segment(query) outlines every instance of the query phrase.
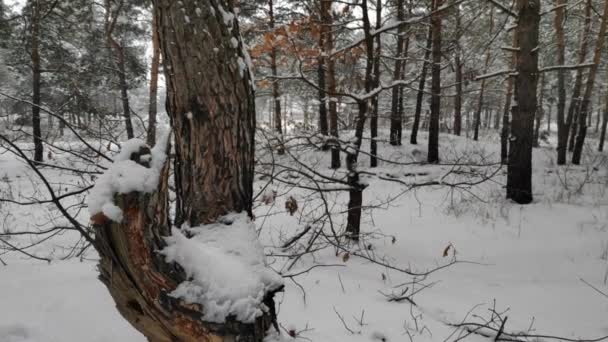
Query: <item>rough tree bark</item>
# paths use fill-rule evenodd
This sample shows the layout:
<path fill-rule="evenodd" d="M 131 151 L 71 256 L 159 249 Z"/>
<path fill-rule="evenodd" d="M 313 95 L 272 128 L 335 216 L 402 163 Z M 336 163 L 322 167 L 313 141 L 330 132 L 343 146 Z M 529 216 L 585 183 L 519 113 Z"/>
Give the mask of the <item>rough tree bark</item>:
<path fill-rule="evenodd" d="M 431 55 L 431 50 L 433 41 L 432 38 L 432 29 L 433 28 L 429 27 L 423 63 L 418 88 L 414 118 L 410 140 L 410 144 L 417 144 L 417 134 L 420 126 L 422 106 L 424 97 L 424 93 L 428 68 L 429 64 L 428 61 Z"/>
<path fill-rule="evenodd" d="M 536 93 L 538 82 L 538 52 L 540 13 L 540 0 L 517 0 L 518 19 L 518 26 L 515 33 L 518 48 L 519 48 L 516 66 L 515 89 L 515 104 L 512 109 L 511 133 L 507 177 L 507 197 L 520 204 L 527 204 L 533 201 L 532 186 L 532 155 L 534 119 L 537 108 L 537 97 Z"/>
<path fill-rule="evenodd" d="M 605 0 L 599 31 L 593 58 L 593 63 L 589 70 L 585 87 L 585 91 L 581 102 L 578 116 L 579 118 L 578 132 L 576 138 L 572 159 L 572 163 L 576 165 L 580 164 L 585 140 L 587 132 L 587 117 L 590 113 L 591 98 L 595 83 L 597 72 L 601 61 L 601 57 L 606 36 L 608 17 L 608 0 Z"/>
<path fill-rule="evenodd" d="M 240 38 L 238 24 L 229 1 L 156 0 L 154 14 L 157 20 L 168 92 L 168 111 L 171 118 L 175 144 L 174 168 L 177 200 L 175 226 L 187 223 L 191 226 L 215 222 L 219 217 L 231 212 L 246 212 L 251 215 L 253 184 L 255 115 L 253 87 L 249 69 L 244 62 L 247 57 Z M 100 255 L 100 277 L 109 290 L 121 314 L 151 341 L 158 342 L 188 341 L 231 342 L 261 342 L 274 320 L 274 305 L 271 293 L 267 294 L 264 304 L 268 309 L 252 323 L 242 323 L 228 316 L 225 323 L 204 322 L 200 305 L 187 304 L 168 295 L 180 283 L 188 279 L 181 268 L 174 264 L 168 264 L 158 252 L 165 244 L 163 237 L 170 235 L 168 191 L 169 165 L 165 162 L 157 190 L 151 193 L 116 194 L 114 201 L 123 210 L 124 218 L 120 223 L 95 219 L 96 245 Z M 130 158 L 145 167 L 146 159 L 140 157 L 149 153 L 149 148 L 143 147 Z M 186 22 L 183 13 L 199 13 Z M 206 36 L 195 32 L 211 32 Z"/>
<path fill-rule="evenodd" d="M 433 5 L 433 13 L 431 16 L 432 42 L 432 67 L 431 98 L 429 128 L 429 135 L 427 161 L 430 163 L 439 163 L 439 121 L 441 106 L 441 45 L 442 23 L 442 12 L 439 10 L 443 3 L 443 0 L 434 0 Z"/>

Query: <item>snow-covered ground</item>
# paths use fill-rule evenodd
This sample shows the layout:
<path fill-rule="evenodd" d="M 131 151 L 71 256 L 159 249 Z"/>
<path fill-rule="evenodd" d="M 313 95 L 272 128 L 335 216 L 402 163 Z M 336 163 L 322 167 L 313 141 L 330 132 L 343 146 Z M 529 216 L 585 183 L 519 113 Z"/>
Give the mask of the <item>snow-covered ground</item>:
<path fill-rule="evenodd" d="M 306 197 L 309 192 L 273 183 L 267 190 L 276 190 L 278 195 L 273 203 L 256 202 L 256 224 L 273 268 L 286 275 L 301 274 L 285 278 L 286 292 L 277 295 L 279 322 L 286 331 L 293 330 L 298 334 L 294 340 L 284 332 L 282 340 L 326 342 L 363 341 L 455 341 L 459 335 L 449 324 L 490 319 L 492 307 L 508 318 L 504 331 L 556 335 L 568 338 L 595 338 L 608 335 L 608 300 L 589 285 L 608 293 L 608 154 L 588 153 L 585 166 L 555 167 L 554 151 L 549 145 L 534 150 L 534 203 L 525 207 L 504 200 L 505 170 L 500 170 L 493 179 L 465 191 L 455 191 L 445 186 L 422 187 L 404 193 L 405 186 L 369 176 L 364 196 L 365 205 L 380 205 L 364 212 L 364 237 L 359 245 L 347 248 L 394 267 L 420 272 L 457 261 L 453 264 L 409 285 L 398 286 L 413 281 L 414 277 L 364 259 L 330 247 L 302 258 L 289 270 L 284 266 L 291 263 L 276 246 L 302 229 L 314 213 Z M 145 341 L 143 337 L 121 318 L 104 286 L 97 278 L 95 253 L 89 250 L 84 257 L 49 262 L 36 261 L 21 255 L 1 253 L 0 274 L 0 342 Z M 442 160 L 453 160 L 458 156 L 484 156 L 486 164 L 497 161 L 499 146 L 495 134 L 489 134 L 479 143 L 446 135 L 441 136 Z M 23 207 L 3 202 L 0 207 L 3 229 L 26 229 L 54 214 L 52 205 Z M 32 193 L 29 179 L 34 177 L 27 167 L 8 154 L 0 156 L 0 175 L 2 191 L 12 188 L 14 198 Z M 450 166 L 398 165 L 382 164 L 372 172 L 391 175 L 412 173 L 408 183 L 437 179 L 450 170 Z M 380 142 L 381 155 L 402 161 L 419 158 L 417 150 L 426 151 L 423 134 L 419 147 L 392 147 Z M 74 235 L 67 233 L 34 250 L 39 254 L 59 257 L 74 240 Z M 328 152 L 311 151 L 301 157 L 308 165 L 328 174 Z M 342 224 L 345 196 L 329 194 L 337 228 Z M 426 285 L 430 286 L 412 297 L 417 307 L 406 301 L 389 302 L 387 297 L 408 287 L 407 295 Z M 293 216 L 287 214 L 283 204 L 291 195 L 298 201 L 300 208 Z M 72 184 L 80 181 L 58 172 L 49 176 L 59 184 Z M 482 336 L 470 335 L 466 341 L 487 341 Z M 16 237 L 9 241 L 26 244 L 28 237 Z M 258 178 L 255 187 L 262 188 L 267 182 Z M 368 157 L 360 156 L 360 165 L 368 164 Z M 291 163 L 286 155 L 278 162 Z"/>

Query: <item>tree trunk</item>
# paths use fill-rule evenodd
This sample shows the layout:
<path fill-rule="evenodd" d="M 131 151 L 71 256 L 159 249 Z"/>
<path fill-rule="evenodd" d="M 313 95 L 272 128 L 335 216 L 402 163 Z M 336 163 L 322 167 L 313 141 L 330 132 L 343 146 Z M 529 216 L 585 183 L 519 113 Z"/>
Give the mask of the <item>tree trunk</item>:
<path fill-rule="evenodd" d="M 462 72 L 463 68 L 463 64 L 461 60 L 461 49 L 460 42 L 456 40 L 455 55 L 454 59 L 455 67 L 455 79 L 456 95 L 454 98 L 454 118 L 453 131 L 455 135 L 460 136 L 462 128 L 462 109 L 463 87 L 463 76 Z M 459 32 L 461 31 L 461 18 L 460 11 L 458 6 L 456 6 L 456 31 Z"/>
<path fill-rule="evenodd" d="M 126 71 L 126 64 L 123 46 L 120 45 L 113 36 L 113 32 L 124 4 L 124 0 L 120 1 L 117 6 L 115 12 L 112 12 L 112 4 L 110 0 L 105 0 L 105 30 L 107 45 L 109 50 L 114 52 L 114 64 L 117 70 L 117 74 L 119 81 L 120 93 L 123 112 L 123 117 L 125 124 L 126 131 L 128 140 L 134 138 L 134 133 L 130 113 L 130 108 L 128 96 L 128 87 Z"/>
<path fill-rule="evenodd" d="M 477 109 L 475 113 L 474 134 L 474 140 L 478 142 L 479 136 L 479 130 L 481 122 L 481 114 L 483 107 L 486 82 L 485 78 L 481 80 L 481 87 L 479 96 Z M 488 71 L 489 64 L 491 56 L 491 51 L 488 45 L 484 67 L 483 72 L 485 75 Z M 493 7 L 491 7 L 490 12 L 490 26 L 489 35 L 492 36 L 492 32 L 494 28 L 494 22 L 493 18 L 494 12 Z"/>
<path fill-rule="evenodd" d="M 394 146 L 401 146 L 402 142 L 402 118 L 399 109 L 400 94 L 402 89 L 401 85 L 392 89 L 391 109 L 390 132 L 390 144 Z M 405 30 L 404 25 L 400 25 L 397 31 L 397 45 L 395 66 L 394 67 L 393 80 L 397 81 L 401 79 L 402 72 L 402 68 L 404 68 L 405 61 L 403 59 L 407 52 L 403 53 L 405 38 L 404 40 Z M 397 0 L 397 21 L 403 21 L 405 18 L 404 0 Z"/>
<path fill-rule="evenodd" d="M 580 111 L 581 101 L 581 93 L 583 82 L 583 75 L 584 69 L 578 68 L 576 73 L 575 82 L 571 100 L 566 120 L 566 124 L 568 129 L 569 141 L 566 137 L 569 152 L 574 150 L 575 138 L 577 130 L 578 115 Z M 587 0 L 585 10 L 584 28 L 582 33 L 578 64 L 582 64 L 586 61 L 588 46 L 592 25 L 591 20 L 592 0 Z"/>
<path fill-rule="evenodd" d="M 251 216 L 254 158 L 255 104 L 250 70 L 241 68 L 245 55 L 233 9 L 227 1 L 202 1 L 183 0 L 179 3 L 168 0 L 157 0 L 154 13 L 157 20 L 168 92 L 168 112 L 171 117 L 175 144 L 176 220 L 172 223 L 178 227 L 185 223 L 192 226 L 217 222 L 219 217 L 232 212 L 247 212 Z M 272 293 L 267 293 L 259 316 L 250 323 L 243 323 L 230 316 L 222 323 L 206 322 L 200 305 L 187 303 L 170 295 L 177 285 L 190 279 L 177 264 L 170 264 L 158 253 L 166 244 L 164 237 L 171 235 L 168 195 L 169 164 L 164 163 L 157 190 L 151 193 L 115 194 L 115 202 L 123 211 L 125 217 L 120 223 L 103 220 L 95 222 L 96 243 L 100 256 L 100 277 L 110 291 L 120 313 L 152 342 L 190 341 L 231 342 L 261 342 L 275 319 Z M 150 153 L 148 147 L 141 147 L 139 152 L 132 154 L 131 159 L 145 166 L 146 162 L 141 157 Z M 187 23 L 183 18 L 184 13 L 201 13 Z M 209 35 L 196 35 L 195 32 L 213 32 Z M 235 39 L 239 43 L 236 47 L 231 43 Z"/>
<path fill-rule="evenodd" d="M 601 127 L 601 134 L 600 132 L 598 151 L 603 153 L 606 138 L 606 134 L 608 123 L 608 89 L 605 95 L 603 117 Z"/>
<path fill-rule="evenodd" d="M 532 156 L 534 121 L 535 113 L 537 109 L 537 98 L 536 94 L 538 82 L 538 52 L 540 13 L 540 0 L 518 0 L 517 5 L 519 21 L 516 31 L 518 53 L 515 83 L 515 104 L 512 111 L 511 133 L 508 165 L 507 186 L 507 197 L 520 204 L 527 204 L 533 201 L 532 187 Z"/>
<path fill-rule="evenodd" d="M 326 86 L 325 63 L 325 56 L 320 56 L 317 58 L 318 62 L 317 74 L 318 76 L 318 90 L 319 112 L 319 132 L 322 136 L 326 137 L 328 134 L 328 123 L 327 108 L 326 101 L 327 103 Z M 329 149 L 329 145 L 324 143 L 322 147 L 324 151 L 325 150 Z M 321 34 L 320 42 L 320 46 L 323 46 L 324 39 Z"/>
<path fill-rule="evenodd" d="M 583 98 L 581 103 L 579 115 L 579 126 L 573 153 L 572 163 L 576 165 L 580 164 L 585 140 L 587 132 L 587 117 L 590 113 L 591 96 L 594 88 L 597 71 L 600 65 L 602 52 L 606 36 L 608 17 L 608 0 L 605 0 L 603 13 L 601 18 L 601 22 L 593 58 L 593 64 L 590 69 L 588 75 Z"/>
<path fill-rule="evenodd" d="M 595 132 L 596 134 L 599 133 L 599 128 L 601 120 L 602 114 L 602 100 L 600 96 L 598 96 L 598 100 L 596 117 L 595 128 Z"/>
<path fill-rule="evenodd" d="M 156 141 L 156 132 L 157 110 L 158 75 L 160 60 L 160 51 L 158 39 L 158 32 L 156 20 L 156 17 L 153 17 L 152 28 L 152 50 L 153 54 L 152 56 L 149 92 L 149 113 L 148 122 L 147 141 L 148 145 L 153 146 Z"/>
<path fill-rule="evenodd" d="M 459 50 L 458 52 L 457 50 L 455 58 L 455 71 L 456 95 L 454 99 L 454 125 L 453 129 L 455 135 L 460 136 L 462 128 L 462 106 L 463 88 L 462 63 Z"/>
<path fill-rule="evenodd" d="M 330 144 L 331 150 L 331 169 L 339 169 L 341 165 L 340 154 L 340 147 L 339 138 L 337 105 L 335 96 L 336 92 L 335 62 L 332 57 L 326 57 L 327 70 L 326 74 L 327 78 L 328 95 L 330 98 L 328 103 L 329 115 L 329 131 L 331 138 Z M 332 24 L 333 26 L 333 15 L 331 11 L 333 0 L 322 0 L 321 5 L 322 29 L 321 31 L 324 36 L 324 45 L 323 50 L 326 56 L 330 56 L 331 52 L 334 48 L 334 42 Z"/>
<path fill-rule="evenodd" d="M 433 62 L 432 66 L 431 99 L 431 109 L 429 121 L 429 135 L 427 161 L 430 163 L 439 163 L 439 121 L 441 106 L 441 48 L 442 14 L 438 9 L 443 5 L 443 0 L 434 0 L 433 14 L 431 16 L 432 42 L 432 54 Z"/>
<path fill-rule="evenodd" d="M 511 110 L 511 103 L 513 95 L 514 79 L 510 75 L 507 79 L 507 87 L 505 101 L 502 118 L 501 141 L 501 163 L 504 165 L 508 163 L 508 146 L 510 130 L 511 130 L 510 125 L 509 114 Z M 514 69 L 517 63 L 517 53 L 513 51 L 511 58 L 509 69 L 512 70 Z M 513 48 L 517 48 L 517 35 L 513 33 L 512 42 Z"/>
<path fill-rule="evenodd" d="M 535 117 L 535 123 L 534 138 L 533 136 L 534 142 L 534 147 L 539 147 L 539 143 L 540 129 L 542 119 L 544 115 L 544 111 L 543 104 L 545 88 L 545 82 L 546 80 L 544 72 L 541 76 L 540 89 L 540 94 L 538 102 L 538 106 Z"/>
<path fill-rule="evenodd" d="M 358 100 L 358 113 L 355 124 L 355 138 L 353 142 L 353 148 L 348 150 L 346 158 L 346 166 L 348 171 L 347 180 L 350 187 L 346 231 L 346 235 L 351 239 L 356 241 L 359 240 L 363 195 L 363 190 L 367 187 L 359 182 L 359 172 L 357 168 L 358 157 L 362 141 L 364 127 L 369 105 L 369 100 Z M 368 13 L 368 4 L 367 0 L 362 0 L 361 4 L 364 34 L 366 56 L 365 79 L 364 81 L 365 93 L 369 93 L 372 89 L 373 84 L 372 71 L 374 60 L 374 45 Z"/>
<path fill-rule="evenodd" d="M 378 164 L 377 155 L 378 119 L 379 107 L 379 93 L 372 98 L 372 113 L 370 121 L 370 133 L 371 137 L 370 142 L 370 167 L 377 167 Z M 372 90 L 378 87 L 380 83 L 380 70 L 381 48 L 381 34 L 377 33 L 376 36 L 376 47 L 373 70 L 373 85 Z M 380 29 L 382 25 L 382 19 L 381 15 L 382 11 L 382 0 L 376 0 L 376 30 Z"/>
<path fill-rule="evenodd" d="M 567 142 L 569 131 L 569 124 L 565 117 L 566 100 L 565 77 L 565 71 L 561 69 L 557 71 L 557 89 L 558 93 L 557 110 L 557 126 L 558 130 L 557 161 L 558 166 L 566 163 L 567 147 Z M 554 20 L 554 27 L 556 32 L 557 44 L 557 58 L 558 65 L 565 65 L 565 34 L 564 30 L 565 10 L 564 6 L 566 0 L 555 0 L 554 3 L 556 8 Z"/>
<path fill-rule="evenodd" d="M 40 109 L 41 103 L 41 60 L 39 52 L 40 34 L 40 4 L 39 0 L 33 0 L 32 5 L 31 32 L 31 43 L 32 79 L 32 120 L 34 151 L 34 162 L 43 162 L 43 147 L 41 127 Z"/>
<path fill-rule="evenodd" d="M 423 65 L 422 68 L 420 77 L 415 110 L 414 119 L 410 141 L 411 144 L 417 144 L 417 135 L 419 128 L 421 119 L 422 103 L 423 103 L 425 86 L 428 69 L 428 61 L 431 55 L 431 50 L 433 41 L 432 36 L 433 32 L 431 27 L 429 27 Z"/>
<path fill-rule="evenodd" d="M 271 61 L 271 72 L 273 77 L 272 86 L 273 109 L 274 117 L 274 129 L 279 138 L 277 152 L 280 155 L 284 154 L 283 139 L 282 140 L 283 130 L 281 104 L 279 86 L 279 81 L 277 78 L 278 74 L 277 69 L 277 50 L 273 42 L 270 53 Z M 271 31 L 274 30 L 275 26 L 274 7 L 273 0 L 269 0 L 269 24 Z"/>
<path fill-rule="evenodd" d="M 281 111 L 280 96 L 278 80 L 276 77 L 278 76 L 277 69 L 277 63 L 276 58 L 277 52 L 273 43 L 270 51 L 271 63 L 271 72 L 273 77 L 272 86 L 273 110 L 275 130 L 277 134 L 282 135 L 282 122 Z M 275 27 L 274 11 L 274 7 L 273 0 L 269 0 L 269 27 L 272 32 Z"/>

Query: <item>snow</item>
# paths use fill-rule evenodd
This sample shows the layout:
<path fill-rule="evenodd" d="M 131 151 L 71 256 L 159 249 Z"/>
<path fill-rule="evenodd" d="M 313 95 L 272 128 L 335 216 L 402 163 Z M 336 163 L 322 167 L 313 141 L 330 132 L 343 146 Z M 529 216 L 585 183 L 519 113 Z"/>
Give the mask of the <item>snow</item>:
<path fill-rule="evenodd" d="M 114 163 L 110 166 L 106 172 L 98 178 L 88 198 L 88 207 L 90 216 L 101 213 L 111 220 L 117 222 L 122 221 L 122 210 L 114 204 L 114 194 L 126 194 L 132 192 L 143 192 L 147 193 L 155 191 L 158 185 L 161 170 L 164 164 L 166 157 L 165 150 L 169 135 L 168 131 L 159 135 L 158 144 L 151 150 L 150 163 L 149 168 L 130 160 L 130 156 L 134 153 L 139 151 L 141 147 L 147 146 L 143 140 L 139 139 L 131 139 L 121 145 L 121 150 L 114 159 Z"/>
<path fill-rule="evenodd" d="M 258 244 L 254 225 L 245 213 L 241 214 L 232 214 L 221 218 L 218 223 L 194 227 L 173 228 L 171 236 L 166 238 L 168 246 L 161 251 L 167 262 L 175 262 L 182 266 L 190 280 L 180 284 L 170 295 L 184 300 L 190 304 L 201 304 L 205 321 L 221 323 L 230 315 L 242 322 L 251 323 L 267 309 L 262 303 L 265 294 L 282 286 L 282 278 L 266 266 L 263 248 Z M 185 234 L 193 236 L 188 238 Z"/>
<path fill-rule="evenodd" d="M 423 282 L 434 285 L 415 296 L 418 308 L 406 303 L 388 302 L 382 294 L 399 291 L 396 286 L 413 279 L 397 271 L 378 266 L 352 255 L 347 262 L 331 248 L 303 258 L 289 271 L 284 265 L 294 260 L 280 256 L 287 252 L 274 246 L 302 231 L 313 217 L 314 202 L 292 216 L 284 212 L 283 203 L 290 195 L 303 205 L 309 193 L 275 183 L 276 199 L 265 204 L 260 198 L 254 205 L 255 224 L 270 267 L 287 275 L 304 271 L 314 265 L 342 265 L 315 268 L 285 282 L 285 292 L 276 295 L 279 324 L 298 334 L 298 339 L 274 333 L 266 341 L 375 342 L 374 338 L 383 337 L 390 342 L 410 341 L 408 333 L 414 342 L 443 341 L 455 331 L 445 323 L 460 323 L 471 309 L 476 308 L 469 316 L 489 317 L 488 308 L 495 304 L 500 311 L 509 308 L 506 329 L 510 331 L 527 330 L 533 318 L 535 332 L 576 338 L 594 338 L 608 334 L 608 300 L 583 283 L 581 278 L 607 293 L 608 257 L 608 189 L 607 154 L 590 153 L 582 166 L 555 166 L 555 131 L 547 145 L 534 149 L 534 204 L 521 206 L 504 199 L 505 174 L 500 173 L 496 180 L 473 188 L 476 197 L 453 194 L 447 187 L 421 188 L 402 195 L 388 205 L 364 212 L 362 229 L 366 237 L 353 250 L 370 253 L 397 266 L 425 270 L 448 262 L 441 254 L 450 242 L 455 248 L 457 259 L 475 263 L 459 263 L 430 276 Z M 9 266 L 0 265 L 0 342 L 101 342 L 116 341 L 143 342 L 147 340 L 120 316 L 107 290 L 97 278 L 97 256 L 91 249 L 80 259 L 60 260 L 61 252 L 79 237 L 67 232 L 49 243 L 28 250 L 36 254 L 58 256 L 50 263 L 36 261 L 20 255 L 0 253 L 0 258 Z M 203 268 L 191 265 L 191 282 L 183 287 L 183 295 L 197 294 L 197 286 L 216 286 L 217 293 L 232 298 L 255 291 L 260 285 L 251 279 L 263 280 L 262 272 L 241 276 L 225 271 L 231 267 L 240 269 L 250 264 L 234 252 L 259 255 L 260 250 L 240 245 L 258 236 L 244 218 L 239 228 L 223 225 L 179 229 L 172 248 L 186 260 L 215 260 L 207 272 L 214 272 L 208 284 L 195 280 Z M 488 156 L 492 162 L 499 157 L 499 144 L 496 132 L 481 135 L 479 142 L 443 134 L 440 138 L 442 160 L 449 160 L 463 154 Z M 24 194 L 31 190 L 31 171 L 10 154 L 1 154 L 0 162 L 0 192 L 10 184 Z M 4 203 L 0 207 L 4 221 L 2 229 L 36 229 L 35 222 L 46 222 L 48 211 Z M 364 179 L 369 186 L 364 193 L 364 205 L 377 204 L 401 191 L 401 186 L 372 177 Z M 429 174 L 419 179 L 436 179 L 447 167 L 432 165 L 389 166 L 382 163 L 374 172 L 385 174 Z M 394 147 L 379 141 L 381 155 L 405 162 L 413 160 L 427 142 L 424 131 L 419 137 L 419 145 Z M 300 155 L 306 164 L 328 174 L 329 153 L 314 150 Z M 213 315 L 244 309 L 251 314 L 258 298 L 253 297 L 214 308 Z M 343 226 L 345 196 L 326 193 L 327 200 L 336 204 L 333 218 L 337 227 Z M 79 178 L 64 173 L 42 169 L 53 181 L 63 184 L 75 183 Z M 27 245 L 32 241 L 27 237 L 13 237 L 9 242 Z M 239 236 L 235 241 L 224 240 L 223 229 L 236 229 L 227 234 Z M 256 179 L 254 191 L 262 191 L 268 180 Z M 367 172 L 368 157 L 360 156 L 359 169 Z M 238 289 L 224 289 L 219 286 L 236 280 Z M 125 156 L 139 144 L 121 146 Z M 471 336 L 463 341 L 487 341 L 491 339 Z M 336 312 L 342 316 L 353 334 L 345 329 Z M 341 132 L 343 139 L 349 141 L 353 132 Z M 381 141 L 387 139 L 388 132 L 380 130 Z M 183 252 L 177 252 L 178 244 L 185 246 Z M 160 162 L 153 151 L 151 161 Z M 188 240 L 183 233 L 194 235 Z"/>

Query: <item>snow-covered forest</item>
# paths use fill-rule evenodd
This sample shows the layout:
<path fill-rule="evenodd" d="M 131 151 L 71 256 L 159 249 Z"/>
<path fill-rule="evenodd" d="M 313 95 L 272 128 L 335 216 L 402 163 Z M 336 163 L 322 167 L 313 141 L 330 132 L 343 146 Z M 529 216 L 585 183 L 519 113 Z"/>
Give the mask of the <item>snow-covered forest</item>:
<path fill-rule="evenodd" d="M 0 0 L 0 342 L 178 342 L 312 342 L 608 341 L 608 153 L 605 146 L 608 117 L 608 0 Z"/>

